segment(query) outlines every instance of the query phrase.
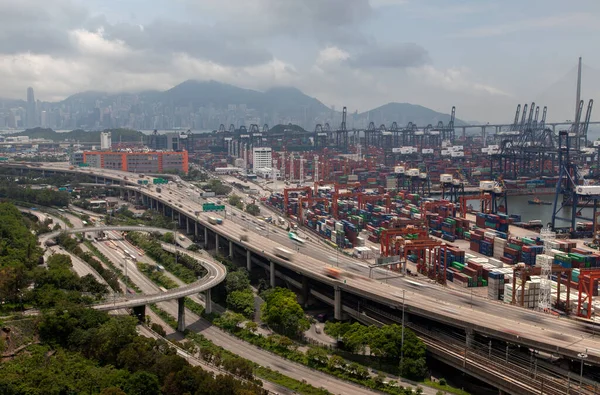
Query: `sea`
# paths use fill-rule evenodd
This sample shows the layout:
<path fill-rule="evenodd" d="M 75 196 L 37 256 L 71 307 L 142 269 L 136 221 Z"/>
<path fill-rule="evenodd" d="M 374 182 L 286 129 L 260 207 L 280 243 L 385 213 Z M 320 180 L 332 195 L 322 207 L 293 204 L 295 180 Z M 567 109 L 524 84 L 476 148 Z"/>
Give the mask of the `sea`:
<path fill-rule="evenodd" d="M 554 205 L 531 205 L 527 202 L 535 197 L 531 195 L 526 196 L 509 196 L 507 202 L 509 215 L 515 214 L 521 216 L 521 221 L 526 222 L 532 220 L 540 220 L 545 225 L 551 222 L 554 209 Z M 565 221 L 557 219 L 556 227 L 565 227 L 570 225 L 570 220 L 572 213 L 572 207 L 564 207 L 556 216 L 570 219 Z M 593 222 L 593 208 L 586 207 L 579 210 L 581 215 L 577 220 L 579 222 Z M 540 195 L 539 199 L 543 201 L 548 201 L 554 203 L 554 195 Z M 473 201 L 467 203 L 472 205 L 475 210 L 479 209 L 479 201 Z M 562 200 L 562 196 L 559 196 L 559 204 Z"/>

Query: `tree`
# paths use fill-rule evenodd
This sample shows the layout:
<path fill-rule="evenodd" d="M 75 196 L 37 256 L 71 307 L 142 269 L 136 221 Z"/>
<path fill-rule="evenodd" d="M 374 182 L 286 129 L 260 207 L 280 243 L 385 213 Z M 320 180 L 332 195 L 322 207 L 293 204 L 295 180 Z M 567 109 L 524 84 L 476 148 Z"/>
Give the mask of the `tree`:
<path fill-rule="evenodd" d="M 162 238 L 165 243 L 174 244 L 175 244 L 175 237 L 173 233 L 171 232 L 166 232 L 163 236 L 163 238 Z"/>
<path fill-rule="evenodd" d="M 229 311 L 227 311 L 218 319 L 222 327 L 227 330 L 232 331 L 239 329 L 239 325 L 246 319 L 240 314 Z"/>
<path fill-rule="evenodd" d="M 242 314 L 246 317 L 250 318 L 254 315 L 255 311 L 254 304 L 254 295 L 251 290 L 236 290 L 229 293 L 226 300 L 227 306 L 233 310 Z"/>
<path fill-rule="evenodd" d="M 246 212 L 251 215 L 256 216 L 260 214 L 260 207 L 257 205 L 253 203 L 251 203 L 246 205 Z"/>
<path fill-rule="evenodd" d="M 336 355 L 334 355 L 329 358 L 328 363 L 328 368 L 333 371 L 338 370 L 342 370 L 342 371 L 346 369 L 346 363 L 344 359 L 340 356 Z"/>
<path fill-rule="evenodd" d="M 319 347 L 310 347 L 306 352 L 307 360 L 310 366 L 317 367 L 321 367 L 326 366 L 329 359 L 327 352 L 323 349 Z"/>
<path fill-rule="evenodd" d="M 228 201 L 229 204 L 236 207 L 241 210 L 243 210 L 244 206 L 244 204 L 241 197 L 235 194 L 233 194 L 229 196 Z"/>
<path fill-rule="evenodd" d="M 133 374 L 128 381 L 126 386 L 128 395 L 159 395 L 160 391 L 158 378 L 153 374 L 149 373 L 145 371 L 140 371 Z"/>
<path fill-rule="evenodd" d="M 258 328 L 258 324 L 256 322 L 252 321 L 248 321 L 245 325 L 245 329 L 252 333 L 254 333 L 256 332 Z"/>
<path fill-rule="evenodd" d="M 100 395 L 127 395 L 124 391 L 117 387 L 110 387 L 103 389 L 100 393 Z"/>
<path fill-rule="evenodd" d="M 265 302 L 261 307 L 261 319 L 272 327 L 289 336 L 295 336 L 300 333 L 306 331 L 310 326 L 309 320 L 307 320 L 301 307 L 296 300 L 296 295 L 291 291 L 287 289 L 279 287 L 262 292 Z"/>
<path fill-rule="evenodd" d="M 240 270 L 236 270 L 238 271 L 229 272 L 226 277 L 226 290 L 229 294 L 234 291 L 242 291 L 250 289 L 250 283 L 247 272 Z"/>

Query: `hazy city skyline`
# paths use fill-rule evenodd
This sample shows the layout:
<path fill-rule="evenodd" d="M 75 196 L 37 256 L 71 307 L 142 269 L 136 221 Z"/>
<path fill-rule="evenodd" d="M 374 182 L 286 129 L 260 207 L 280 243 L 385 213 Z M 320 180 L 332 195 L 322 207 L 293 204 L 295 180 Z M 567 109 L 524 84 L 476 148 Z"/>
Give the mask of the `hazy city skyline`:
<path fill-rule="evenodd" d="M 0 9 L 7 22 L 0 29 L 6 38 L 0 49 L 0 85 L 3 97 L 23 100 L 25 90 L 31 85 L 41 101 L 59 101 L 73 94 L 86 91 L 137 92 L 150 89 L 166 90 L 188 79 L 213 80 L 262 91 L 275 86 L 293 86 L 328 105 L 360 112 L 391 102 L 406 102 L 425 106 L 446 113 L 452 105 L 456 105 L 463 119 L 507 123 L 517 103 L 536 101 L 539 105 L 549 105 L 549 120 L 570 120 L 574 111 L 574 71 L 578 55 L 585 62 L 583 99 L 594 98 L 598 90 L 600 57 L 589 44 L 599 35 L 594 19 L 600 14 L 600 4 L 590 0 L 579 0 L 576 12 L 570 4 L 555 0 L 522 2 L 512 1 L 462 1 L 458 2 L 393 0 L 299 1 L 290 4 L 269 0 L 246 2 L 240 0 L 155 2 L 149 7 L 139 1 L 82 1 L 54 0 L 51 6 L 38 0 L 28 0 L 17 4 L 0 4 Z"/>

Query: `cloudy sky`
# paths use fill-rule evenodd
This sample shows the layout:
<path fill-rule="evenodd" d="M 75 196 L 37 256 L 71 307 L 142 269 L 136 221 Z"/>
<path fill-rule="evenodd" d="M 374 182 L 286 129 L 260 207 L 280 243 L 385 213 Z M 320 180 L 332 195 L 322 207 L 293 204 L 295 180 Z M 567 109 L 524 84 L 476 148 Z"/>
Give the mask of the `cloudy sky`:
<path fill-rule="evenodd" d="M 167 89 L 187 79 L 214 80 L 260 90 L 275 86 L 294 86 L 329 105 L 362 111 L 393 101 L 419 104 L 447 113 L 454 104 L 460 119 L 495 122 L 511 121 L 516 104 L 533 101 L 549 107 L 548 118 L 554 120 L 572 119 L 575 98 L 575 68 L 578 56 L 584 57 L 584 99 L 600 93 L 600 52 L 596 49 L 600 38 L 600 0 L 196 0 L 0 0 L 0 97 L 25 98 L 26 86 L 32 86 L 40 100 L 57 100 L 84 90 L 135 91 L 146 89 Z"/>

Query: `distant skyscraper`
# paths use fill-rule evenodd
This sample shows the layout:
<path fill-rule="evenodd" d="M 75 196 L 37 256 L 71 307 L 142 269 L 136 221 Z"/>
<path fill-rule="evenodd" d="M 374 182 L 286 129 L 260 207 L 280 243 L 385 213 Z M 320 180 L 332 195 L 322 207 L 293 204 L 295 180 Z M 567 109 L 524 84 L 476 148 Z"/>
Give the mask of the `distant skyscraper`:
<path fill-rule="evenodd" d="M 34 96 L 34 91 L 32 87 L 28 87 L 27 92 L 27 120 L 26 126 L 29 128 L 32 128 L 36 126 L 36 106 Z"/>
<path fill-rule="evenodd" d="M 101 137 L 101 150 L 111 150 L 112 145 L 111 136 L 111 132 L 101 132 L 100 139 Z"/>

